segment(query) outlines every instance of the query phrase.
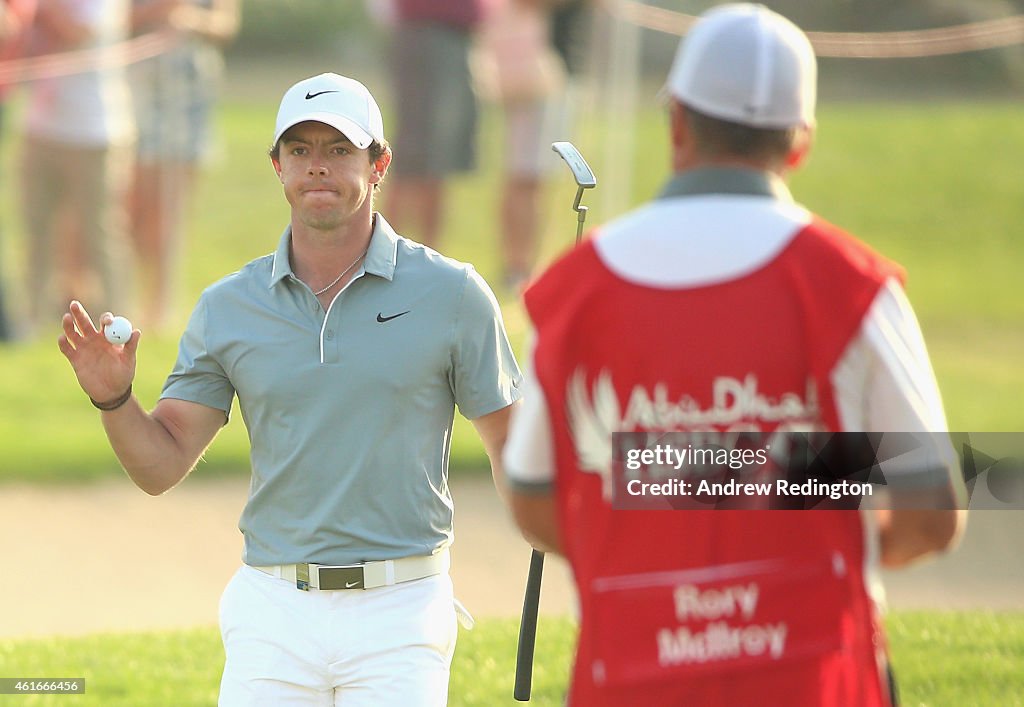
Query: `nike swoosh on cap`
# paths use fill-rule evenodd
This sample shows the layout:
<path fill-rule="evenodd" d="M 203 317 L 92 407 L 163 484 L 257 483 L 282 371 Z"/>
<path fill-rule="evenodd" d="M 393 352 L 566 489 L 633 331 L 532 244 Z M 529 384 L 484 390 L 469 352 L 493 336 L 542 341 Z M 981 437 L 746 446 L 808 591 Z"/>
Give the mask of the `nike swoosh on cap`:
<path fill-rule="evenodd" d="M 314 92 L 307 92 L 305 99 L 308 100 L 324 94 L 338 92 L 338 90 L 325 90 L 312 93 Z"/>

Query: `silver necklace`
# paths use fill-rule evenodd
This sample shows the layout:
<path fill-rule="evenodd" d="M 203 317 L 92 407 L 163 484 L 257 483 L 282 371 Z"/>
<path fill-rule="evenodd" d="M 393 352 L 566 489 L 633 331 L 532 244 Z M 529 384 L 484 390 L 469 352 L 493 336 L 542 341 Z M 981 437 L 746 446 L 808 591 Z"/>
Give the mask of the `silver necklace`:
<path fill-rule="evenodd" d="M 365 256 L 368 251 L 368 247 L 363 253 L 359 255 L 356 259 L 329 284 L 321 290 L 314 292 L 314 296 L 320 296 L 329 290 L 334 286 Z"/>

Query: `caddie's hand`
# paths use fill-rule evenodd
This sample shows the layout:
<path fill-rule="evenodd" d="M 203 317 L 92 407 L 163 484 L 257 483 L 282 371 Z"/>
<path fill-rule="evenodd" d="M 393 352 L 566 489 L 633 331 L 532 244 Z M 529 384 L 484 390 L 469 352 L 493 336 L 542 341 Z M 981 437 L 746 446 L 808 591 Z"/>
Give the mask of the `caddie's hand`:
<path fill-rule="evenodd" d="M 68 312 L 62 316 L 63 333 L 58 340 L 58 347 L 71 364 L 80 385 L 85 393 L 94 400 L 102 402 L 113 400 L 124 394 L 133 381 L 136 369 L 136 354 L 141 333 L 139 329 L 134 329 L 128 341 L 123 345 L 109 343 L 103 332 L 103 327 L 112 321 L 113 315 L 107 311 L 100 318 L 100 327 L 96 327 L 85 308 L 77 301 L 72 301 Z"/>

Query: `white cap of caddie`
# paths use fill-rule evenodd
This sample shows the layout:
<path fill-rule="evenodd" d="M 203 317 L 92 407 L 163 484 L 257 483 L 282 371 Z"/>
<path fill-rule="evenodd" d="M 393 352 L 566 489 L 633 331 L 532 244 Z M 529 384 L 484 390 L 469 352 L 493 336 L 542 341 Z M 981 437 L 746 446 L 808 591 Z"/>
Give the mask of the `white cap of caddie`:
<path fill-rule="evenodd" d="M 358 81 L 332 73 L 325 73 L 296 83 L 283 95 L 277 116 L 273 144 L 277 144 L 283 133 L 296 124 L 307 121 L 318 121 L 334 127 L 345 135 L 358 149 L 366 149 L 373 141 L 384 142 L 383 120 L 379 107 L 367 88 Z"/>
<path fill-rule="evenodd" d="M 761 5 L 739 3 L 718 6 L 704 13 L 681 41 L 666 83 L 667 92 L 685 105 L 714 118 L 760 128 L 778 129 L 814 125 L 817 73 L 814 51 L 806 35 L 791 21 Z"/>

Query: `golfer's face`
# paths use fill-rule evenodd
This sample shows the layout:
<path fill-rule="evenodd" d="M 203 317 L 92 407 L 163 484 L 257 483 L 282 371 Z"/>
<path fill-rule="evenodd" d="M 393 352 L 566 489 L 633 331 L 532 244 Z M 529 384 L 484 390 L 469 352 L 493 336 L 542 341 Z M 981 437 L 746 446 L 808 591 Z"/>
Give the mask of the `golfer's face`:
<path fill-rule="evenodd" d="M 375 174 L 366 149 L 357 149 L 341 132 L 323 123 L 308 121 L 292 127 L 281 138 L 279 159 L 274 164 L 283 185 L 286 197 L 293 210 L 293 219 L 317 230 L 330 230 L 341 226 L 361 210 L 371 197 L 371 180 Z"/>

